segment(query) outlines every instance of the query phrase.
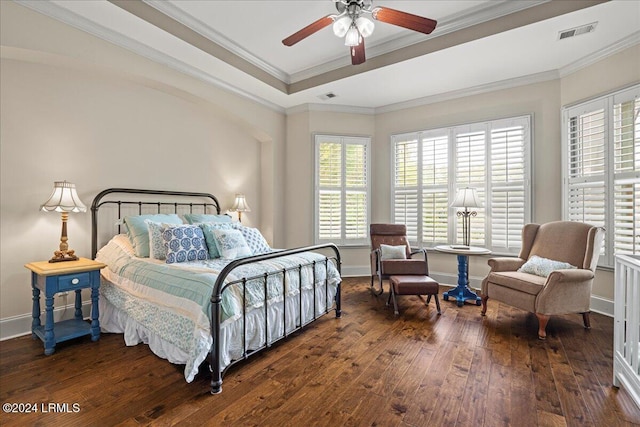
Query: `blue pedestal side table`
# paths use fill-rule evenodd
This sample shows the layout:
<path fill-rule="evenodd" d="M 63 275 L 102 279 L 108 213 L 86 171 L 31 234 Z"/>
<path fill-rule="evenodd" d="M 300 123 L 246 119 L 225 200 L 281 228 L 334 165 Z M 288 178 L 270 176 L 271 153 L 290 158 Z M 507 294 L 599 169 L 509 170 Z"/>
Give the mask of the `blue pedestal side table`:
<path fill-rule="evenodd" d="M 32 338 L 40 338 L 44 343 L 44 355 L 54 354 L 56 343 L 84 336 L 91 335 L 92 341 L 97 341 L 100 336 L 100 330 L 98 304 L 100 280 L 100 269 L 105 268 L 105 264 L 84 258 L 80 258 L 77 260 L 51 263 L 47 261 L 32 262 L 24 266 L 31 271 L 31 282 L 33 298 L 32 321 Z M 54 298 L 57 293 L 75 291 L 74 319 L 54 322 Z M 83 321 L 81 289 L 91 289 L 91 323 Z M 41 313 L 40 302 L 40 292 L 44 292 L 45 300 L 45 322 L 43 327 L 40 318 Z"/>
<path fill-rule="evenodd" d="M 443 293 L 443 298 L 446 302 L 451 297 L 455 298 L 458 306 L 463 306 L 466 300 L 474 301 L 477 306 L 481 305 L 481 297 L 479 296 L 469 288 L 468 267 L 468 257 L 474 255 L 486 255 L 491 254 L 491 250 L 482 247 L 464 246 L 457 246 L 444 245 L 433 248 L 440 252 L 453 254 L 457 254 L 458 266 L 458 282 L 455 288 Z"/>

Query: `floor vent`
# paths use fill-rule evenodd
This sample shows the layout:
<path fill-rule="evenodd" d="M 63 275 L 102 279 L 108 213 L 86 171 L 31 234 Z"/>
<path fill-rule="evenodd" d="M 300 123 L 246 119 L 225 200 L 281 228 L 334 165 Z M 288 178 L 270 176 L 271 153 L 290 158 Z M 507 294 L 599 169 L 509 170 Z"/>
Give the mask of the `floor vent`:
<path fill-rule="evenodd" d="M 559 32 L 559 40 L 565 39 L 584 34 L 590 33 L 594 31 L 597 24 L 597 22 L 592 23 L 588 24 L 582 26 L 570 29 L 564 30 Z"/>

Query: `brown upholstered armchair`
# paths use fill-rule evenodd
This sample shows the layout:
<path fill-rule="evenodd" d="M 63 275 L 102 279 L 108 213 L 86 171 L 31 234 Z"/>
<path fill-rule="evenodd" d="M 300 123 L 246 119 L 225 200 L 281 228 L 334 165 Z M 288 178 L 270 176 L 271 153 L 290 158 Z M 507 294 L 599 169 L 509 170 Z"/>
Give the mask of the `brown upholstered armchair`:
<path fill-rule="evenodd" d="M 539 323 L 538 335 L 540 339 L 546 339 L 546 326 L 551 315 L 582 313 L 585 329 L 590 327 L 589 317 L 591 289 L 605 229 L 578 222 L 559 221 L 542 224 L 527 224 L 522 229 L 522 247 L 518 258 L 492 258 L 487 261 L 491 269 L 482 283 L 482 315 L 486 314 L 488 298 L 492 298 L 515 307 L 535 313 Z M 567 268 L 555 269 L 554 263 L 547 260 L 569 264 L 576 268 Z M 532 259 L 535 255 L 546 260 Z M 535 273 L 519 271 L 521 269 Z"/>
<path fill-rule="evenodd" d="M 370 224 L 371 252 L 370 258 L 371 266 L 371 288 L 377 296 L 383 293 L 383 280 L 388 278 L 392 275 L 429 275 L 426 249 L 412 251 L 406 236 L 406 226 L 402 224 Z M 382 244 L 393 246 L 405 245 L 406 249 L 406 259 L 382 259 L 380 247 Z M 374 286 L 374 278 L 377 277 L 380 288 L 377 292 Z M 411 257 L 418 254 L 423 254 L 415 259 Z"/>

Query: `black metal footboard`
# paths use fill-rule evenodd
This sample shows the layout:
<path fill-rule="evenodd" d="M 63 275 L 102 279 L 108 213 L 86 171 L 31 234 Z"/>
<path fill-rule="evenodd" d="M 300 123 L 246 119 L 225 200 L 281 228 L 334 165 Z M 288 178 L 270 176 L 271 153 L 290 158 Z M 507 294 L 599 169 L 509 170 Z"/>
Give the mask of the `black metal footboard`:
<path fill-rule="evenodd" d="M 211 394 L 219 394 L 222 390 L 222 377 L 228 368 L 256 353 L 269 347 L 274 343 L 301 329 L 334 309 L 338 318 L 341 316 L 341 283 L 338 283 L 335 296 L 335 309 L 330 304 L 328 294 L 329 263 L 334 263 L 340 274 L 341 268 L 340 252 L 335 244 L 324 244 L 312 246 L 273 252 L 235 260 L 230 263 L 222 270 L 217 279 L 211 297 L 211 332 L 213 340 L 213 345 L 210 356 L 211 382 Z M 255 280 L 262 280 L 265 298 L 267 294 L 267 282 L 269 277 L 282 274 L 283 278 L 282 293 L 283 291 L 282 312 L 283 334 L 269 341 L 269 318 L 268 313 L 269 305 L 266 297 L 264 302 L 265 320 L 265 344 L 258 348 L 247 349 L 247 326 L 245 305 L 246 297 L 246 283 Z M 242 310 L 243 331 L 242 336 L 242 356 L 234 360 L 223 369 L 220 368 L 221 356 L 221 305 L 223 292 L 233 285 L 242 284 L 243 293 Z M 329 249 L 333 251 L 334 256 L 325 256 L 323 260 L 310 262 L 292 267 L 266 273 L 256 277 L 245 277 L 225 283 L 226 278 L 235 269 L 240 266 L 262 261 L 316 250 Z M 287 273 L 297 271 L 299 287 L 299 318 L 294 328 L 287 331 Z M 309 320 L 303 323 L 302 302 L 303 295 L 302 288 L 302 269 L 311 266 L 312 270 L 313 317 Z M 324 286 L 325 294 L 325 309 L 318 314 L 316 304 L 316 289 L 315 282 L 317 264 L 324 264 L 326 273 Z"/>

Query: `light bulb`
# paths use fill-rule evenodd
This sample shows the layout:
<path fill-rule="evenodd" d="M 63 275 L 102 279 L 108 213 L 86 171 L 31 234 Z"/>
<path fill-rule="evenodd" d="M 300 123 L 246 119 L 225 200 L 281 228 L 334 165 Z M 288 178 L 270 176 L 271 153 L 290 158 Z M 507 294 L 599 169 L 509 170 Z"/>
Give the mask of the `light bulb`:
<path fill-rule="evenodd" d="M 355 21 L 355 23 L 361 35 L 366 38 L 372 34 L 375 26 L 373 22 L 370 20 L 366 18 L 361 16 Z"/>
<path fill-rule="evenodd" d="M 337 20 L 333 23 L 333 31 L 336 36 L 341 37 L 345 36 L 351 24 L 351 18 L 347 16 L 343 16 L 343 17 Z"/>
<path fill-rule="evenodd" d="M 360 42 L 360 35 L 356 26 L 355 25 L 351 25 L 346 34 L 345 41 L 345 45 L 348 46 L 357 46 Z"/>

